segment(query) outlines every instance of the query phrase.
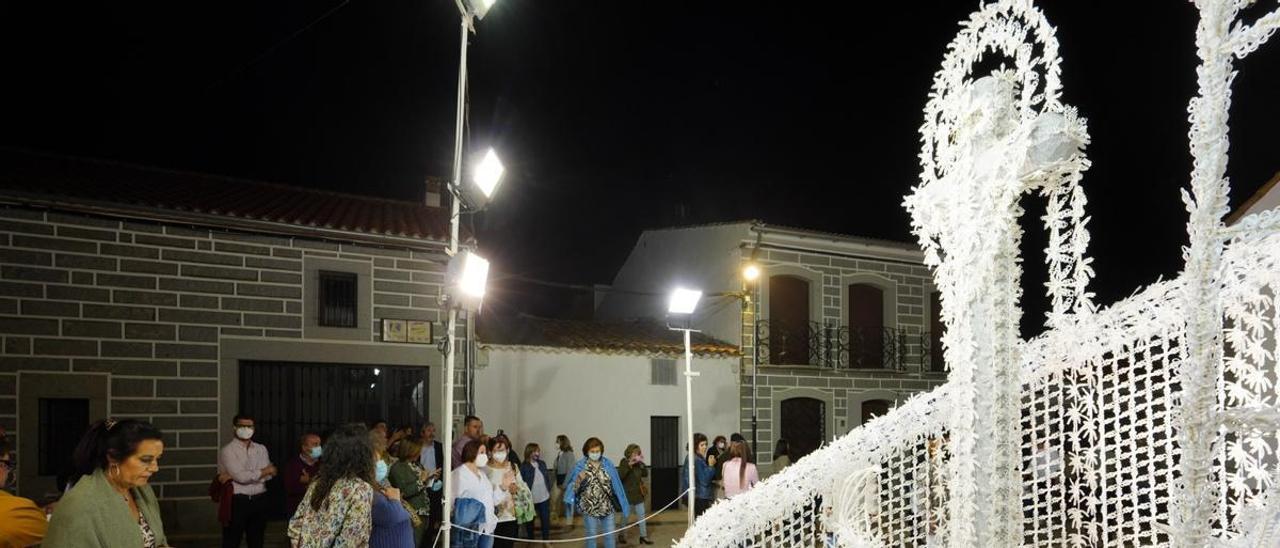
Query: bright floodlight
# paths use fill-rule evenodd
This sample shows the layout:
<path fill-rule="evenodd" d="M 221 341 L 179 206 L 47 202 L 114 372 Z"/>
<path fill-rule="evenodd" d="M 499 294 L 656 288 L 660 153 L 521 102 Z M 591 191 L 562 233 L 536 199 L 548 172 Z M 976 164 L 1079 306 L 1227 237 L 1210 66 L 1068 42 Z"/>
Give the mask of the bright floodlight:
<path fill-rule="evenodd" d="M 496 3 L 496 0 L 464 0 L 464 2 L 473 15 L 478 19 L 482 19 L 490 8 Z"/>
<path fill-rule="evenodd" d="M 462 272 L 459 281 L 459 287 L 463 294 L 473 297 L 480 298 L 484 296 L 489 266 L 489 262 L 473 253 L 468 252 L 463 255 L 464 259 Z"/>
<path fill-rule="evenodd" d="M 759 278 L 760 274 L 760 270 L 758 266 L 754 264 L 748 264 L 743 270 L 743 278 L 748 282 L 753 282 Z"/>
<path fill-rule="evenodd" d="M 684 315 L 688 315 L 693 313 L 702 295 L 701 291 L 679 288 L 672 293 L 669 300 L 668 312 L 672 314 Z"/>
<path fill-rule="evenodd" d="M 470 251 L 464 251 L 450 260 L 448 271 L 448 282 L 450 296 L 462 307 L 469 310 L 478 310 L 486 291 L 486 286 L 489 267 L 489 261 Z"/>
<path fill-rule="evenodd" d="M 473 181 L 479 189 L 486 200 L 492 196 L 504 173 L 505 169 L 494 150 L 490 148 L 483 158 L 475 167 L 473 174 Z"/>

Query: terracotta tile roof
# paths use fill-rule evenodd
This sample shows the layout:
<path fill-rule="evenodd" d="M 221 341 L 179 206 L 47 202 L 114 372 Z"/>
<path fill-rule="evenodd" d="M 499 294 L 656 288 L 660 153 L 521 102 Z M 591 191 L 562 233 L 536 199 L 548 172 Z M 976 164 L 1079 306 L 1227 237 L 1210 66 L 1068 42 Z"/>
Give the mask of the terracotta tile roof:
<path fill-rule="evenodd" d="M 74 202 L 93 202 L 227 217 L 365 234 L 446 240 L 449 232 L 449 210 L 419 203 L 332 192 L 214 175 L 176 171 L 107 161 L 61 156 L 0 148 L 0 191 L 11 196 L 49 198 Z"/>
<path fill-rule="evenodd" d="M 740 219 L 735 220 L 660 227 L 648 229 L 654 231 L 683 230 L 741 225 L 745 228 L 753 226 L 762 231 L 783 232 L 788 232 L 829 239 L 840 240 L 874 246 L 919 251 L 918 244 L 911 242 L 869 237 L 793 226 L 769 223 L 756 219 Z"/>
<path fill-rule="evenodd" d="M 599 322 L 549 319 L 522 315 L 517 318 L 504 320 L 484 319 L 478 326 L 478 342 L 483 346 L 500 346 L 531 347 L 567 351 L 581 351 L 606 354 L 663 355 L 684 354 L 683 333 L 669 329 L 658 321 L 645 319 L 616 322 Z M 699 356 L 734 357 L 739 355 L 739 349 L 730 343 L 718 340 L 700 333 L 692 333 L 692 351 Z"/>

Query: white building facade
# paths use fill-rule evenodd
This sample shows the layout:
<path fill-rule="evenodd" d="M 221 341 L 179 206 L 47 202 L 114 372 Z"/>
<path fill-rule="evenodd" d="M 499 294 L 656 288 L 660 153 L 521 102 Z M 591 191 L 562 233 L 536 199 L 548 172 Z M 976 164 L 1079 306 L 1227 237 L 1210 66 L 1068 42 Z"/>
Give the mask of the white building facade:
<path fill-rule="evenodd" d="M 560 433 L 568 436 L 579 459 L 584 441 L 594 436 L 603 442 L 606 456 L 617 463 L 627 445 L 634 443 L 642 448 L 653 471 L 653 501 L 661 507 L 678 493 L 678 467 L 683 460 L 688 430 L 682 334 L 655 322 L 622 322 L 612 324 L 527 318 L 500 329 L 483 328 L 479 337 L 480 357 L 475 377 L 475 413 L 484 421 L 486 433 L 492 435 L 501 430 L 510 437 L 519 455 L 528 443 L 539 443 L 545 460 L 552 463 L 556 457 L 555 440 Z M 694 338 L 693 429 L 710 435 L 735 431 L 738 419 L 738 348 L 733 345 L 701 336 Z"/>
<path fill-rule="evenodd" d="M 757 220 L 645 231 L 596 310 L 597 317 L 607 321 L 662 317 L 666 301 L 659 297 L 677 286 L 701 289 L 707 294 L 694 323 L 708 334 L 737 346 L 742 354 L 738 388 L 740 415 L 734 430 L 751 440 L 754 415 L 757 460 L 767 471 L 777 439 L 788 439 L 793 455 L 801 456 L 883 412 L 912 393 L 929 389 L 946 381 L 939 340 L 941 333 L 937 295 L 919 249 L 911 244 L 770 225 Z M 756 281 L 746 281 L 741 274 L 747 265 L 755 265 L 761 274 Z"/>

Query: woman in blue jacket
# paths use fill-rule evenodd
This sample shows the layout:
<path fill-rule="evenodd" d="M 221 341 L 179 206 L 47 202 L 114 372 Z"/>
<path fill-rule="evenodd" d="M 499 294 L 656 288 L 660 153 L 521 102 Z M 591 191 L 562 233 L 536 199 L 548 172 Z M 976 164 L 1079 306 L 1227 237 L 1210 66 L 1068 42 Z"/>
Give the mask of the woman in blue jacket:
<path fill-rule="evenodd" d="M 528 485 L 533 497 L 535 511 L 541 527 L 541 535 L 543 540 L 549 540 L 550 518 L 550 501 L 553 483 L 544 462 L 541 457 L 539 444 L 529 442 L 526 446 L 524 453 L 524 461 L 520 466 L 521 479 Z M 525 538 L 533 539 L 534 528 L 532 520 L 526 523 Z"/>
<path fill-rule="evenodd" d="M 629 507 L 623 485 L 614 464 L 603 456 L 604 446 L 599 438 L 591 437 L 583 445 L 584 458 L 578 461 L 566 478 L 564 501 L 566 508 L 575 508 L 583 516 L 587 537 L 586 548 L 597 548 L 595 536 L 603 536 L 605 548 L 615 548 L 614 527 L 614 512 L 621 510 L 624 520 L 629 517 Z"/>
<path fill-rule="evenodd" d="M 715 463 L 715 456 L 707 457 L 708 448 L 707 437 L 701 433 L 694 433 L 694 442 L 696 450 L 695 467 L 695 479 L 696 483 L 694 512 L 695 516 L 699 516 L 714 503 L 714 491 L 712 487 L 712 482 L 716 476 Z M 688 490 L 688 457 L 682 466 L 680 474 L 681 492 Z"/>

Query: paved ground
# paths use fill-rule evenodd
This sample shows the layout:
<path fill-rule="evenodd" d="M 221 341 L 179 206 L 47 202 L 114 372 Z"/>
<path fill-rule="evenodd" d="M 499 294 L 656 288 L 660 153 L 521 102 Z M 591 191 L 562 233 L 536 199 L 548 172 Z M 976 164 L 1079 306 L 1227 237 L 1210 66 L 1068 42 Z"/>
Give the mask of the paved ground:
<path fill-rule="evenodd" d="M 687 513 L 677 509 L 667 511 L 652 518 L 648 523 L 648 533 L 655 546 L 670 547 L 675 539 L 682 535 L 685 529 Z M 220 540 L 215 536 L 188 536 L 171 538 L 170 543 L 176 548 L 220 548 Z M 289 546 L 285 533 L 285 522 L 271 522 L 267 530 L 267 548 L 285 548 Z M 564 527 L 554 527 L 551 536 L 552 540 L 580 538 L 585 534 L 581 519 L 577 517 L 572 528 Z M 518 548 L 538 548 L 544 546 L 560 548 L 568 548 L 585 546 L 585 542 L 561 542 L 552 544 L 534 543 L 515 543 Z M 628 544 L 619 546 L 638 547 L 638 530 L 634 527 L 625 531 Z M 601 542 L 596 546 L 603 547 Z"/>

